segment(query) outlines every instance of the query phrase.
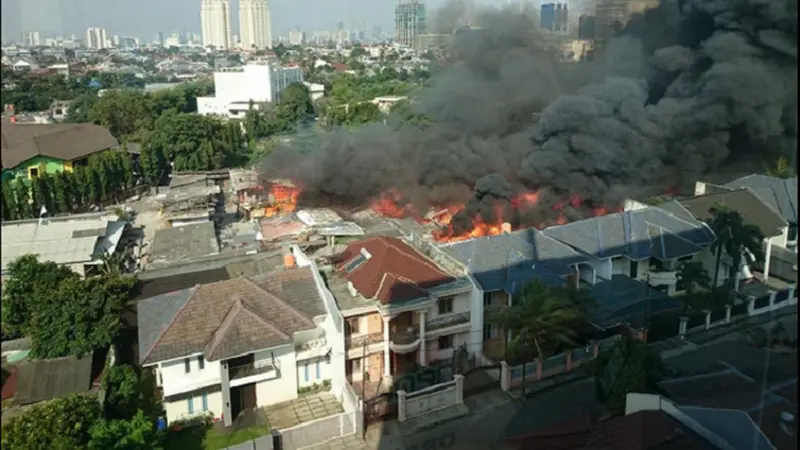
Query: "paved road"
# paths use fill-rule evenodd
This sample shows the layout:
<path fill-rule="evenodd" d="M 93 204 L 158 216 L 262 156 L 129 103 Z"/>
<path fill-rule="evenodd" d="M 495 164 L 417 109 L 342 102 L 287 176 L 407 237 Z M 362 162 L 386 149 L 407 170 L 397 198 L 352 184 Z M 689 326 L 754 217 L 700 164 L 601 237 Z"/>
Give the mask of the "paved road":
<path fill-rule="evenodd" d="M 482 411 L 404 438 L 384 437 L 378 445 L 371 447 L 381 450 L 493 450 L 502 448 L 502 442 L 507 435 L 517 435 L 530 432 L 530 430 L 548 426 L 573 416 L 582 410 L 599 408 L 594 399 L 594 380 L 588 379 L 540 393 L 535 396 L 522 401 L 513 401 L 486 411 Z"/>

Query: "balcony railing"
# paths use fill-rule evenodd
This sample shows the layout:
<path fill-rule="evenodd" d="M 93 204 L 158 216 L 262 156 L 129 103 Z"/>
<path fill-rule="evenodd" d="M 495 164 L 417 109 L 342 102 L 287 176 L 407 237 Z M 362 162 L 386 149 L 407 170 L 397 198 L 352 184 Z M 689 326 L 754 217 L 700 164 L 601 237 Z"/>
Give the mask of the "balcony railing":
<path fill-rule="evenodd" d="M 257 366 L 252 363 L 248 364 L 244 364 L 235 366 L 229 366 L 229 380 L 233 380 L 266 373 L 272 372 L 276 370 L 275 366 L 272 364 L 261 365 Z"/>
<path fill-rule="evenodd" d="M 464 312 L 462 313 L 440 317 L 431 320 L 426 323 L 426 330 L 431 331 L 464 324 L 470 322 L 470 312 Z"/>
<path fill-rule="evenodd" d="M 346 337 L 345 342 L 346 346 L 349 348 L 359 347 L 383 342 L 384 338 L 383 333 L 373 333 L 369 334 L 357 335 L 353 336 L 353 335 Z"/>
<path fill-rule="evenodd" d="M 407 345 L 411 344 L 415 342 L 419 339 L 419 328 L 417 324 L 412 326 L 398 326 L 392 330 L 391 335 L 391 340 L 394 344 L 401 345 Z"/>

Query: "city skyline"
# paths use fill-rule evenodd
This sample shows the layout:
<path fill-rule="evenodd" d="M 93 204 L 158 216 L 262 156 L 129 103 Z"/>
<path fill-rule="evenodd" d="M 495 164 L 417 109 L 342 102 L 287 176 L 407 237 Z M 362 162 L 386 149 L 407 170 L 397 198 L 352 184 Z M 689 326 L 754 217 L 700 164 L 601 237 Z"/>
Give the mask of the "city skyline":
<path fill-rule="evenodd" d="M 200 12 L 200 0 L 140 0 L 136 2 L 110 2 L 106 0 L 2 0 L 2 39 L 19 41 L 23 32 L 38 32 L 44 37 L 77 35 L 85 36 L 86 30 L 91 27 L 104 28 L 110 35 L 133 36 L 145 41 L 155 40 L 158 33 L 168 33 L 173 31 L 198 33 L 202 32 Z M 336 29 L 337 22 L 344 22 L 346 29 L 359 29 L 367 31 L 376 26 L 388 31 L 394 29 L 394 9 L 398 0 L 347 0 L 343 2 L 332 2 L 328 0 L 270 0 L 269 5 L 271 19 L 272 37 L 284 36 L 297 27 L 305 31 Z M 239 0 L 231 0 L 231 14 L 232 34 L 241 35 L 239 28 Z M 424 0 L 429 12 L 445 4 L 447 0 Z M 481 5 L 506 6 L 508 0 L 484 0 L 475 3 Z"/>

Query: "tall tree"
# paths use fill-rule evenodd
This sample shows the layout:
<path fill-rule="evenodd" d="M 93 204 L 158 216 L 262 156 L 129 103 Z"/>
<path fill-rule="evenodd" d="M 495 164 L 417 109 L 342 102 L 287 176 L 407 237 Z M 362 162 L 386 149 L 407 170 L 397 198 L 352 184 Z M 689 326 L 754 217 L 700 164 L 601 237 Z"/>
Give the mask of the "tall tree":
<path fill-rule="evenodd" d="M 91 395 L 73 394 L 36 405 L 5 421 L 2 426 L 2 449 L 8 450 L 52 449 L 57 450 L 77 450 L 86 449 L 92 437 L 90 429 L 101 419 L 101 406 L 96 397 Z"/>
<path fill-rule="evenodd" d="M 649 393 L 656 392 L 657 384 L 664 375 L 664 366 L 659 353 L 645 342 L 635 339 L 628 334 L 623 334 L 621 338 L 611 350 L 602 353 L 594 360 L 593 367 L 595 382 L 596 398 L 614 415 L 624 415 L 625 411 L 627 393 Z"/>
<path fill-rule="evenodd" d="M 794 170 L 791 166 L 788 161 L 786 157 L 779 157 L 773 166 L 767 167 L 766 171 L 767 175 L 783 179 L 787 179 L 796 176 Z"/>
<path fill-rule="evenodd" d="M 680 263 L 677 273 L 677 279 L 683 286 L 685 290 L 685 294 L 681 298 L 683 301 L 684 313 L 688 312 L 692 302 L 695 298 L 698 289 L 708 289 L 710 286 L 710 278 L 707 272 L 701 262 L 691 261 Z"/>
<path fill-rule="evenodd" d="M 732 259 L 729 272 L 729 291 L 731 295 L 737 286 L 736 282 L 743 258 L 746 253 L 750 255 L 757 261 L 764 261 L 764 251 L 763 247 L 764 237 L 759 228 L 753 225 L 744 223 L 744 219 L 739 212 L 729 209 L 726 205 L 720 204 L 709 209 L 712 217 L 707 224 L 715 234 L 715 239 L 710 248 L 716 254 L 715 271 L 713 277 L 715 289 L 718 285 L 719 270 L 723 251 Z"/>
<path fill-rule="evenodd" d="M 19 207 L 17 203 L 14 186 L 13 185 L 14 182 L 10 179 L 5 179 L 2 183 L 2 214 L 3 220 L 15 220 L 19 218 Z"/>
<path fill-rule="evenodd" d="M 88 450 L 158 450 L 162 448 L 159 441 L 159 436 L 153 420 L 146 416 L 144 412 L 140 410 L 129 420 L 101 420 L 95 423 L 90 431 L 91 439 L 88 446 Z"/>
<path fill-rule="evenodd" d="M 59 172 L 54 175 L 53 180 L 53 186 L 55 201 L 58 211 L 63 212 L 68 212 L 72 210 L 71 193 L 71 187 L 68 178 L 67 172 Z"/>
<path fill-rule="evenodd" d="M 31 201 L 31 185 L 22 179 L 17 179 L 13 184 L 14 198 L 15 196 L 17 211 L 17 219 L 33 218 L 33 213 Z"/>
<path fill-rule="evenodd" d="M 520 289 L 513 297 L 513 306 L 490 312 L 489 321 L 497 324 L 513 336 L 508 342 L 508 353 L 513 358 L 524 358 L 532 354 L 540 361 L 560 345 L 574 346 L 577 335 L 573 328 L 582 323 L 585 316 L 580 307 L 573 303 L 567 290 L 547 286 L 536 281 Z"/>

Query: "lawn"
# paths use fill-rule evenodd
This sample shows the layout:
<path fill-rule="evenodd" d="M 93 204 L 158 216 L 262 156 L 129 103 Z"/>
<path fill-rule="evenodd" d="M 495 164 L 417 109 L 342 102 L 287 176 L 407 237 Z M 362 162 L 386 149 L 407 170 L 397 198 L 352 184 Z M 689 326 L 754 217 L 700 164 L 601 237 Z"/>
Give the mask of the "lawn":
<path fill-rule="evenodd" d="M 238 444 L 263 436 L 268 435 L 270 432 L 268 425 L 262 425 L 238 430 L 232 433 L 223 435 L 217 432 L 214 427 L 198 426 L 189 427 L 179 430 L 181 431 L 168 430 L 165 438 L 164 445 L 165 450 L 192 450 L 196 449 L 211 450 L 220 450 L 230 446 Z"/>

